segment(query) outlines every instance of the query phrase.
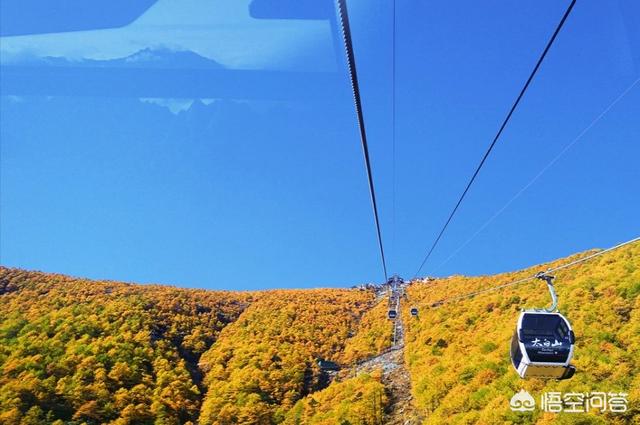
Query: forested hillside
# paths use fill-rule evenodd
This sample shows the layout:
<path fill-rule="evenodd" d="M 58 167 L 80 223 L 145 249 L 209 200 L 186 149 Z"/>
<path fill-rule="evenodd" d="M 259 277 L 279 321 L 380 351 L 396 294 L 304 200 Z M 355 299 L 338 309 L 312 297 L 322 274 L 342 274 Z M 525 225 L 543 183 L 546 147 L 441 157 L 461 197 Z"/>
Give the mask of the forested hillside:
<path fill-rule="evenodd" d="M 407 288 L 408 300 L 402 297 L 401 312 L 405 341 L 391 349 L 392 323 L 386 316 L 387 302 L 383 294 L 365 290 L 342 289 L 276 290 L 251 293 L 178 289 L 173 287 L 89 280 L 0 267 L 0 425 L 62 424 L 216 424 L 358 425 L 439 423 L 588 424 L 640 424 L 640 243 L 636 243 L 557 272 L 556 288 L 560 299 L 559 308 L 571 321 L 577 337 L 574 363 L 578 371 L 570 381 L 521 380 L 511 368 L 508 346 L 520 308 L 548 306 L 549 298 L 545 283 L 537 280 L 453 302 L 433 305 L 443 299 L 510 282 L 589 254 L 583 254 L 517 272 L 484 277 L 454 277 L 416 282 Z M 511 412 L 508 400 L 522 388 L 538 399 L 543 392 L 627 392 L 629 410 L 623 413 L 600 412 L 578 413 Z M 418 317 L 410 316 L 411 305 L 420 308 Z"/>
<path fill-rule="evenodd" d="M 108 281 L 96 281 L 0 267 L 0 424 L 104 424 L 273 423 L 281 422 L 290 408 L 301 398 L 328 385 L 330 379 L 317 365 L 318 360 L 331 360 L 345 366 L 345 345 L 360 353 L 376 351 L 382 344 L 372 318 L 361 322 L 361 318 L 375 303 L 374 294 L 368 291 L 336 289 L 261 292 L 257 293 L 191 290 L 155 285 L 144 286 Z M 350 403 L 341 402 L 342 409 L 363 402 L 360 391 L 383 388 L 375 377 L 360 377 L 338 388 L 350 388 L 353 393 Z M 330 410 L 336 393 L 333 389 L 319 396 Z M 366 337 L 361 338 L 357 332 L 361 326 Z"/>
<path fill-rule="evenodd" d="M 419 318 L 411 320 L 405 308 L 406 339 L 405 360 L 410 370 L 415 404 L 429 423 L 458 423 L 619 424 L 640 423 L 640 242 L 603 255 L 580 265 L 557 272 L 556 287 L 559 297 L 559 310 L 571 321 L 577 338 L 574 362 L 578 371 L 572 379 L 567 381 L 521 380 L 512 369 L 509 358 L 509 344 L 520 308 L 544 307 L 551 303 L 544 281 L 535 281 L 432 308 L 431 304 L 448 297 L 494 286 L 532 275 L 548 267 L 568 263 L 568 259 L 514 273 L 472 278 L 459 276 L 413 285 L 409 291 L 410 299 L 421 308 Z M 568 392 L 629 392 L 627 413 L 541 413 L 539 409 L 529 413 L 516 413 L 509 410 L 509 399 L 523 387 L 539 400 L 542 393 L 551 391 Z"/>
<path fill-rule="evenodd" d="M 200 422 L 204 424 L 249 423 L 277 423 L 283 420 L 287 411 L 303 396 L 328 384 L 317 364 L 318 360 L 339 361 L 348 338 L 355 331 L 361 315 L 374 303 L 372 292 L 331 289 L 317 290 L 285 291 L 270 291 L 246 311 L 239 320 L 223 331 L 218 342 L 201 358 L 201 366 L 207 373 L 205 380 L 208 390 L 203 406 Z"/>
<path fill-rule="evenodd" d="M 392 344 L 393 328 L 387 318 L 388 304 L 386 298 L 384 298 L 364 314 L 359 323 L 356 331 L 352 337 L 346 342 L 346 346 L 341 359 L 343 364 L 351 364 L 379 354 L 389 348 Z"/>
<path fill-rule="evenodd" d="M 257 295 L 249 293 L 176 289 L 171 287 L 130 285 L 116 282 L 84 280 L 55 275 L 0 268 L 0 424 L 84 423 L 143 424 L 185 424 L 198 418 L 202 396 L 201 373 L 196 366 L 201 354 L 209 348 L 225 325 L 235 320 Z"/>
<path fill-rule="evenodd" d="M 311 394 L 296 403 L 294 407 L 287 413 L 284 423 L 286 425 L 300 425 L 304 424 L 317 425 L 348 424 L 379 424 L 384 423 L 384 413 L 388 400 L 384 386 L 381 380 L 380 371 L 373 374 L 362 373 L 356 377 L 347 379 L 343 381 L 334 383 L 324 390 Z"/>

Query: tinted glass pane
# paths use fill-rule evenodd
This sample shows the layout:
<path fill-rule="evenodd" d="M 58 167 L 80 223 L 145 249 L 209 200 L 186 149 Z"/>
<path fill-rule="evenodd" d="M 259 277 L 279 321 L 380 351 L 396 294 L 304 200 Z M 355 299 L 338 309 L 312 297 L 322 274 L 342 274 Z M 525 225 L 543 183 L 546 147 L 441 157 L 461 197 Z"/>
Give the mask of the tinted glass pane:
<path fill-rule="evenodd" d="M 530 360 L 534 362 L 565 362 L 569 354 L 571 345 L 567 327 L 563 320 L 560 316 L 552 314 L 526 314 L 522 321 L 521 337 Z"/>
<path fill-rule="evenodd" d="M 522 353 L 520 349 L 519 344 L 517 333 L 514 333 L 511 343 L 511 356 L 513 364 L 516 369 L 518 368 L 522 359 Z"/>

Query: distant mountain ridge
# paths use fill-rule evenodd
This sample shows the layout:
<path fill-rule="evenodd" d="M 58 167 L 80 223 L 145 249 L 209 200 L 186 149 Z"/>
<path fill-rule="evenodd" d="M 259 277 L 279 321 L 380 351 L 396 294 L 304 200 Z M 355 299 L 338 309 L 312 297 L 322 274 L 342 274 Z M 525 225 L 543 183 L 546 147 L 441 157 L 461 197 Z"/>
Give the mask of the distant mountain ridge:
<path fill-rule="evenodd" d="M 61 67 L 65 66 L 82 67 L 103 67 L 126 68 L 151 68 L 172 69 L 177 68 L 200 69 L 222 69 L 225 67 L 216 61 L 189 50 L 175 50 L 164 47 L 153 48 L 147 47 L 124 57 L 109 59 L 92 59 L 84 58 L 77 60 L 69 59 L 65 57 L 54 56 L 32 57 L 11 60 L 10 65 L 47 66 L 52 66 Z"/>

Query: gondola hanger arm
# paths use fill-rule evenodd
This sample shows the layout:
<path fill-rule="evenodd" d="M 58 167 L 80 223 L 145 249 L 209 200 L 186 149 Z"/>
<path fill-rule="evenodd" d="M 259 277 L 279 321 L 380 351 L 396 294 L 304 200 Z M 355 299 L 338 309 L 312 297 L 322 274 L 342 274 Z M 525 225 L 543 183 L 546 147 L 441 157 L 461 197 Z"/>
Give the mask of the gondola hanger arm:
<path fill-rule="evenodd" d="M 544 280 L 546 283 L 552 299 L 552 303 L 550 307 L 544 308 L 542 309 L 547 312 L 552 313 L 557 311 L 558 302 L 558 298 L 553 283 L 553 279 L 555 279 L 555 276 L 551 275 L 546 272 L 540 272 L 535 275 L 536 279 Z"/>

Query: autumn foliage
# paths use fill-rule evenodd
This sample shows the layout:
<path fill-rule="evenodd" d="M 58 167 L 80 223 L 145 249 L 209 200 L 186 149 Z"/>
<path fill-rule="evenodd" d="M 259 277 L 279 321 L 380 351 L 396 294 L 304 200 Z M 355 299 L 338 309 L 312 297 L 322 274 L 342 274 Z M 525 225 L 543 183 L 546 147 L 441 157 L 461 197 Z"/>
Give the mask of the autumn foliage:
<path fill-rule="evenodd" d="M 381 381 L 381 373 L 379 370 L 370 375 L 365 373 L 339 382 L 334 383 L 324 390 L 311 394 L 296 403 L 294 407 L 287 413 L 284 423 L 286 425 L 332 425 L 336 424 L 373 425 L 384 423 L 384 410 L 388 403 L 385 387 Z"/>
<path fill-rule="evenodd" d="M 363 315 L 353 336 L 347 340 L 345 349 L 341 359 L 344 364 L 352 364 L 379 354 L 383 352 L 392 346 L 393 327 L 387 318 L 388 306 L 386 296 Z"/>
<path fill-rule="evenodd" d="M 236 319 L 254 298 L 252 294 L 179 289 L 167 287 L 130 285 L 116 282 L 98 282 L 55 275 L 0 268 L 0 424 L 80 423 L 95 424 L 109 423 L 116 424 L 185 424 L 198 418 L 203 388 L 197 362 L 201 354 L 209 348 L 225 325 Z"/>
<path fill-rule="evenodd" d="M 615 424 L 640 423 L 640 242 L 593 259 L 584 264 L 556 272 L 556 287 L 560 300 L 559 309 L 571 322 L 577 338 L 574 361 L 578 371 L 572 379 L 567 381 L 521 380 L 512 369 L 509 354 L 509 344 L 520 309 L 546 306 L 551 303 L 545 283 L 537 280 L 433 308 L 431 304 L 445 298 L 499 285 L 532 275 L 541 270 L 560 265 L 586 254 L 530 268 L 521 272 L 471 278 L 459 276 L 413 285 L 409 292 L 412 302 L 418 304 L 421 312 L 419 318 L 410 321 L 408 311 L 403 312 L 407 326 L 407 343 L 404 356 L 411 375 L 415 405 L 421 410 L 427 424 L 452 423 L 538 423 Z M 522 388 L 537 396 L 549 391 L 572 392 L 629 392 L 629 410 L 623 414 L 593 412 L 579 413 L 542 414 L 539 410 L 529 413 L 510 412 L 509 403 L 511 396 Z"/>
<path fill-rule="evenodd" d="M 378 425 L 387 422 L 390 399 L 388 376 L 378 371 L 356 374 L 355 365 L 389 349 L 393 328 L 386 316 L 386 298 L 367 290 L 328 289 L 249 292 L 206 291 L 83 279 L 0 267 L 0 421 L 1 425 L 190 424 Z M 557 272 L 556 288 L 560 298 L 559 310 L 570 319 L 577 337 L 575 357 L 576 375 L 569 381 L 521 380 L 510 366 L 509 343 L 520 308 L 545 306 L 550 300 L 544 283 L 537 280 L 434 307 L 436 301 L 510 282 L 581 257 L 587 253 L 520 271 L 493 276 L 440 278 L 411 285 L 401 309 L 405 334 L 404 359 L 409 372 L 414 404 L 423 423 L 534 424 L 615 424 L 640 423 L 640 242 Z M 522 388 L 537 396 L 546 391 L 575 392 L 628 392 L 629 411 L 619 414 L 592 412 L 579 414 L 530 412 L 518 413 L 509 410 L 509 398 Z M 340 366 L 340 373 L 327 372 L 326 365 Z M 417 318 L 409 314 L 411 305 L 420 308 Z"/>
<path fill-rule="evenodd" d="M 296 291 L 270 291 L 248 309 L 238 320 L 223 331 L 218 341 L 201 359 L 200 365 L 206 372 L 205 384 L 209 387 L 203 405 L 200 423 L 205 424 L 252 423 L 267 424 L 281 422 L 290 408 L 303 396 L 325 385 L 317 360 L 339 361 L 350 334 L 354 333 L 361 315 L 372 305 L 373 297 L 370 292 L 333 289 Z"/>

